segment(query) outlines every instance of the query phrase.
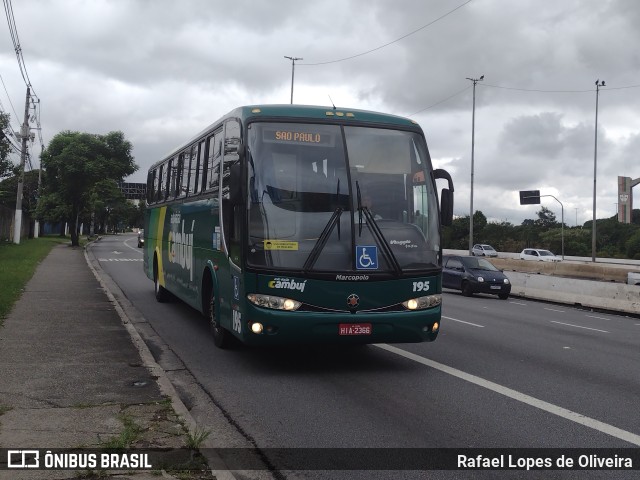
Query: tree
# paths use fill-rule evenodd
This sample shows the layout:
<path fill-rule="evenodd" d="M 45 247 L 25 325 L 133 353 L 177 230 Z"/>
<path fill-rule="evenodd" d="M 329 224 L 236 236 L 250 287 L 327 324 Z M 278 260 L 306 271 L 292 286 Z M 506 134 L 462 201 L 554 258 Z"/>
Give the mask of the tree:
<path fill-rule="evenodd" d="M 541 206 L 541 210 L 537 212 L 538 219 L 534 222 L 536 226 L 542 227 L 543 229 L 547 229 L 552 228 L 558 226 L 558 222 L 556 220 L 555 214 L 550 210 L 544 206 Z"/>
<path fill-rule="evenodd" d="M 38 182 L 39 170 L 32 170 L 25 173 L 24 178 L 22 204 L 22 211 L 25 216 L 31 217 L 36 208 L 38 191 Z M 13 176 L 0 181 L 0 205 L 3 205 L 15 211 L 17 194 L 18 176 Z"/>
<path fill-rule="evenodd" d="M 72 224 L 71 235 L 71 245 L 79 246 L 78 235 L 81 215 L 90 215 L 91 194 L 99 183 L 106 180 L 120 180 L 136 171 L 137 167 L 131 154 L 131 143 L 126 140 L 122 132 L 111 132 L 106 135 L 101 135 L 68 131 L 63 131 L 55 136 L 42 154 L 42 164 L 46 171 L 43 181 L 44 191 L 42 197 L 43 207 L 38 211 L 45 217 L 50 213 L 67 216 L 66 220 Z M 55 205 L 54 212 L 47 210 Z"/>
<path fill-rule="evenodd" d="M 0 113 L 0 179 L 9 176 L 12 172 L 14 166 L 9 159 L 9 154 L 11 151 L 12 145 L 4 132 L 9 128 L 9 122 L 10 116 L 5 113 Z"/>

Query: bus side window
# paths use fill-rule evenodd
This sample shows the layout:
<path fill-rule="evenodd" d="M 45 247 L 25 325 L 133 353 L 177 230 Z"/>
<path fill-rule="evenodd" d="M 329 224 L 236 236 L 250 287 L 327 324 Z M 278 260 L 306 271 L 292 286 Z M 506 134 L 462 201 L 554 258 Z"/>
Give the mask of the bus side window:
<path fill-rule="evenodd" d="M 157 180 L 156 193 L 156 201 L 161 201 L 165 198 L 163 194 L 165 182 L 164 181 L 164 172 L 165 166 L 163 163 L 159 168 L 159 173 L 156 179 Z"/>
<path fill-rule="evenodd" d="M 191 178 L 189 183 L 190 189 L 190 194 L 195 194 L 199 193 L 199 188 L 201 184 L 201 171 L 203 167 L 203 159 L 205 147 L 205 142 L 201 141 L 197 146 L 195 146 L 192 154 L 192 158 L 190 170 L 190 176 Z"/>
<path fill-rule="evenodd" d="M 180 197 L 186 196 L 189 192 L 190 174 L 191 163 L 193 157 L 192 155 L 193 147 L 189 147 L 189 149 L 184 153 L 182 163 L 181 183 L 179 195 Z"/>
<path fill-rule="evenodd" d="M 175 167 L 176 159 L 170 159 L 167 165 L 166 172 L 167 177 L 166 182 L 165 195 L 165 199 L 169 199 L 173 198 L 175 191 Z"/>
<path fill-rule="evenodd" d="M 156 174 L 156 169 L 148 172 L 147 185 L 147 203 L 153 203 L 155 199 Z"/>
<path fill-rule="evenodd" d="M 230 192 L 229 183 L 231 179 L 230 167 L 239 160 L 238 149 L 241 144 L 241 133 L 240 123 L 235 119 L 229 119 L 225 125 L 224 152 L 222 171 L 222 203 L 221 207 L 222 215 L 224 239 L 228 254 L 235 263 L 240 263 L 240 241 L 241 237 L 240 233 L 241 223 L 240 219 L 244 208 L 240 205 L 232 206 L 229 200 L 230 196 Z"/>
<path fill-rule="evenodd" d="M 219 184 L 219 166 L 221 154 L 222 136 L 223 132 L 220 130 L 215 132 L 214 136 L 210 137 L 208 143 L 209 144 L 208 151 L 207 174 L 208 179 L 207 182 L 207 190 L 217 191 Z"/>

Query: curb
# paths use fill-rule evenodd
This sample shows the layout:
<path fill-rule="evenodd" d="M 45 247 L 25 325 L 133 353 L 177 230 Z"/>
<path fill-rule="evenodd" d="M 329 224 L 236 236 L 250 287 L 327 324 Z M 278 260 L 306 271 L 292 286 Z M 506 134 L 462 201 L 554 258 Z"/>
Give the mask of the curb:
<path fill-rule="evenodd" d="M 109 276 L 98 265 L 94 265 L 88 254 L 88 250 L 94 242 L 100 239 L 99 237 L 87 245 L 84 250 L 85 260 L 87 264 L 115 309 L 138 351 L 144 365 L 156 379 L 161 392 L 169 398 L 176 414 L 183 418 L 190 432 L 198 431 L 198 425 L 182 401 L 163 368 L 157 363 L 147 345 L 110 289 L 119 289 L 115 283 L 111 281 L 109 287 L 101 275 Z M 201 452 L 206 459 L 209 465 L 226 465 L 220 456 L 215 453 L 214 446 L 206 439 L 203 443 L 206 452 Z M 218 480 L 237 480 L 230 470 L 212 470 L 211 472 Z"/>

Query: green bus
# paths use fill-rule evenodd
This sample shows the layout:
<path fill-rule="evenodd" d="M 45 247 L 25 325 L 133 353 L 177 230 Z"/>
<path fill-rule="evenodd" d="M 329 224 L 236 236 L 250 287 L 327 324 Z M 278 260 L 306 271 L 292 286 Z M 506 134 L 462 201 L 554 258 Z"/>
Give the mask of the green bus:
<path fill-rule="evenodd" d="M 450 175 L 442 169 L 433 170 L 424 134 L 415 120 L 369 111 L 297 105 L 258 105 L 238 107 L 149 168 L 147 183 L 148 199 L 144 229 L 144 271 L 154 283 L 156 299 L 163 302 L 174 296 L 201 312 L 209 321 L 215 344 L 223 349 L 235 338 L 248 345 L 273 345 L 315 343 L 361 344 L 366 343 L 435 341 L 441 318 L 441 225 L 451 224 L 453 208 L 453 186 Z M 439 177 L 448 181 L 438 200 L 436 181 Z"/>

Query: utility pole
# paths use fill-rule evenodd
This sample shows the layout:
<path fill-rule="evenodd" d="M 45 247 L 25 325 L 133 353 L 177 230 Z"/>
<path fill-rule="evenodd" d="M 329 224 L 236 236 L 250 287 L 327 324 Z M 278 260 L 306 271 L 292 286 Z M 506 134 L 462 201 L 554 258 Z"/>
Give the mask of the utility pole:
<path fill-rule="evenodd" d="M 293 96 L 294 84 L 294 80 L 295 62 L 298 60 L 303 60 L 303 58 L 297 57 L 284 56 L 284 58 L 290 59 L 292 62 L 292 69 L 291 90 L 291 98 L 290 103 L 293 104 Z"/>
<path fill-rule="evenodd" d="M 474 178 L 474 152 L 475 130 L 475 97 L 476 85 L 478 81 L 482 81 L 484 78 L 483 74 L 481 77 L 476 79 L 467 77 L 466 79 L 473 82 L 473 98 L 472 121 L 472 138 L 471 161 L 471 175 L 470 179 L 471 183 L 470 192 L 470 216 L 469 223 L 470 221 L 469 232 L 469 255 L 472 255 L 473 241 L 473 214 Z"/>
<path fill-rule="evenodd" d="M 598 108 L 599 88 L 605 86 L 605 81 L 596 80 L 595 84 L 596 86 L 596 100 L 595 123 L 595 133 L 594 156 L 594 167 L 593 190 L 593 212 L 592 235 L 592 262 L 596 262 L 596 190 L 597 168 L 597 143 L 598 121 Z"/>
<path fill-rule="evenodd" d="M 30 88 L 27 86 L 24 120 L 20 134 L 22 142 L 21 159 L 18 177 L 18 181 L 14 227 L 14 244 L 20 244 L 22 224 L 22 201 L 24 182 L 25 166 L 27 151 L 27 142 L 29 135 L 28 113 L 30 96 Z"/>

